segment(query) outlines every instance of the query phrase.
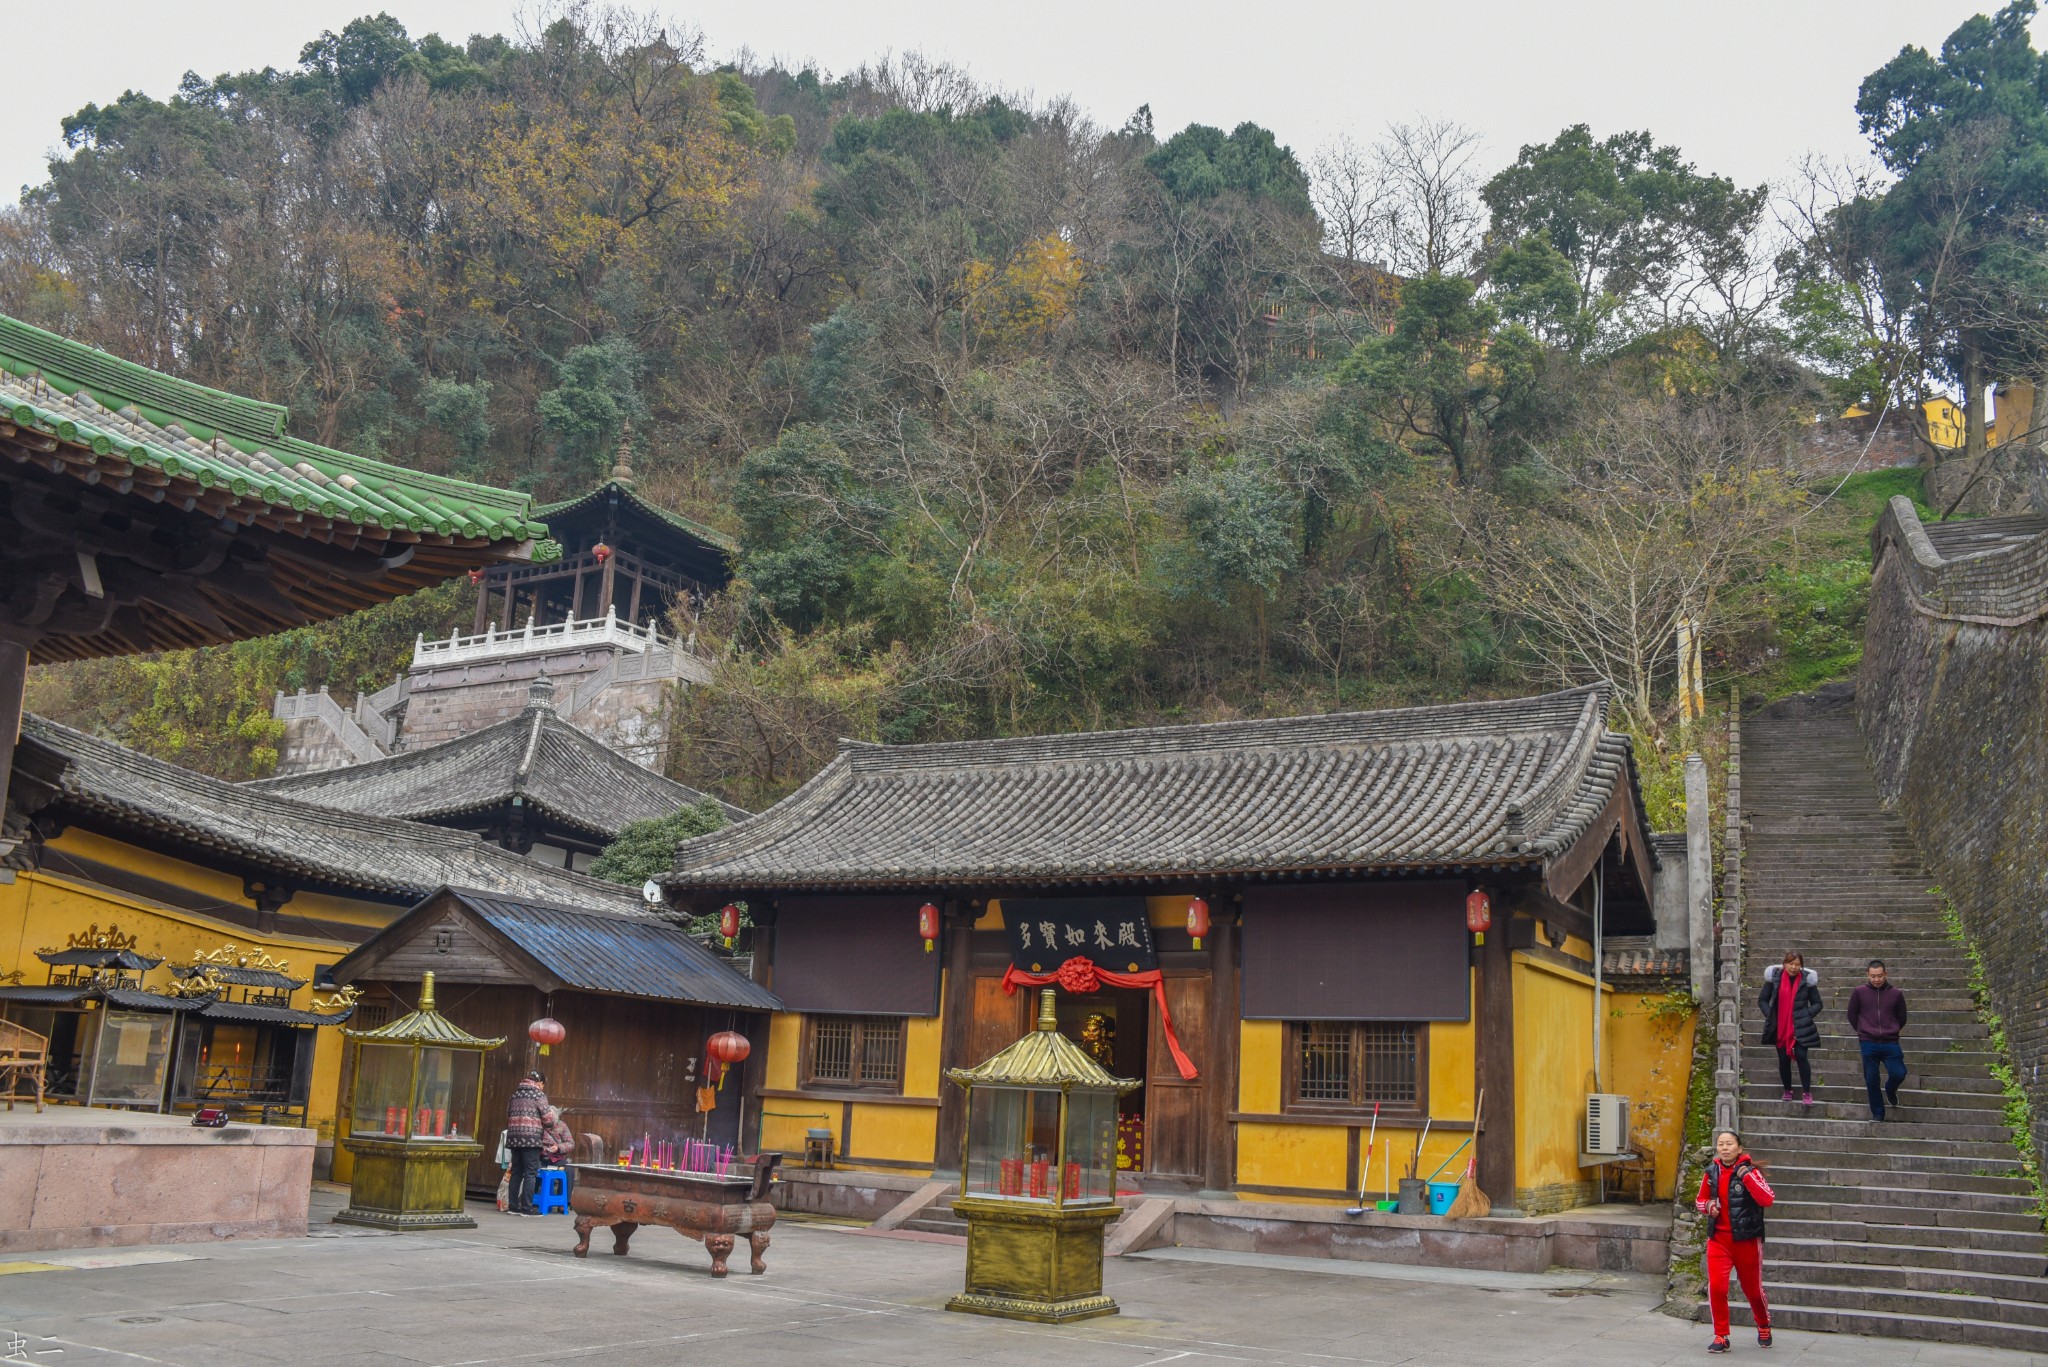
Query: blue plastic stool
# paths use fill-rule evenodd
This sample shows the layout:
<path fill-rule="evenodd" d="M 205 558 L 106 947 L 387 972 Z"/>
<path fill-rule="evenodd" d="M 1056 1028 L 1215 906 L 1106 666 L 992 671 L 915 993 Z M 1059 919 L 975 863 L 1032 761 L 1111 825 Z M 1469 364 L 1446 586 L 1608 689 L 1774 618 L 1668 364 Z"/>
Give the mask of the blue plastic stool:
<path fill-rule="evenodd" d="M 538 1171 L 534 1201 L 539 1214 L 568 1213 L 568 1174 L 565 1169 L 558 1167 L 543 1167 Z"/>

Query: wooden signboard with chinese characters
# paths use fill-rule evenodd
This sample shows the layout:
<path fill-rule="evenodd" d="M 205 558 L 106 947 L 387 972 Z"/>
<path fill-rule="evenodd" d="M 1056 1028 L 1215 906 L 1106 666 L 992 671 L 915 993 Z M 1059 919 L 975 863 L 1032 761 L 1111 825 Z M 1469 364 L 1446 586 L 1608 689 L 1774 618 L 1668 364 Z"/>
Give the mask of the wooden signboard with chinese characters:
<path fill-rule="evenodd" d="M 1149 971 L 1157 965 L 1144 897 L 1102 897 L 1098 898 L 1004 899 L 1003 912 L 1013 960 L 1019 968 L 1032 973 L 1052 972 L 1069 959 L 1083 956 L 1105 969 L 1129 973 Z"/>

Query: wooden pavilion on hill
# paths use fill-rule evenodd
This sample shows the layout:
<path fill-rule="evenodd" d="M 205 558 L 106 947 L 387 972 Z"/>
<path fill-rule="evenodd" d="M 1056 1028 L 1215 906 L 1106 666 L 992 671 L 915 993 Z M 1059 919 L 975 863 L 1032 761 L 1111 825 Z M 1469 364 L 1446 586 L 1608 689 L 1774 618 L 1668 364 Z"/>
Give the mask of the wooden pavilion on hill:
<path fill-rule="evenodd" d="M 543 674 L 530 684 L 527 708 L 521 715 L 435 746 L 361 764 L 251 782 L 250 789 L 344 810 L 393 816 L 476 833 L 503 848 L 581 872 L 630 823 L 667 816 L 704 800 L 706 795 L 632 762 L 558 716 L 554 684 Z M 729 821 L 745 820 L 747 811 L 721 802 Z"/>
<path fill-rule="evenodd" d="M 1024 1032 L 1030 994 L 1017 988 L 1057 980 L 1062 1025 L 1096 1043 L 1112 1073 L 1144 1079 L 1122 1116 L 1132 1180 L 1160 1190 L 1208 1189 L 1333 1198 L 1359 1191 L 1362 1141 L 1377 1112 L 1381 1162 L 1404 1162 L 1428 1125 L 1424 1173 L 1472 1132 L 1481 1088 L 1480 1181 L 1501 1205 L 1539 1213 L 1595 1199 L 1600 1161 L 1581 1148 L 1589 1076 L 1616 1091 L 1647 1091 L 1651 1047 L 1602 1024 L 1619 999 L 1600 979 L 1604 936 L 1649 934 L 1656 869 L 1629 739 L 1607 728 L 1605 684 L 1529 698 L 1366 713 L 909 746 L 844 743 L 838 756 L 790 798 L 740 825 L 683 844 L 664 884 L 669 899 L 697 915 L 743 899 L 753 918 L 756 972 L 782 999 L 759 1092 L 776 1112 L 828 1114 L 838 1147 L 855 1165 L 954 1168 L 964 1119 L 940 1072 L 973 1064 Z M 1467 932 L 1468 896 L 1483 892 L 1494 924 L 1483 937 Z M 794 1149 L 794 1121 L 768 1117 L 760 1142 Z M 941 911 L 938 954 L 920 939 L 921 903 Z"/>
<path fill-rule="evenodd" d="M 403 469 L 289 437 L 283 407 L 213 391 L 0 315 L 0 551 L 0 791 L 7 790 L 27 665 L 231 642 L 373 606 L 472 569 L 510 562 L 533 563 L 546 527 L 532 519 L 529 496 Z M 0 830 L 0 854 L 14 836 L 12 817 Z"/>
<path fill-rule="evenodd" d="M 624 449 L 608 480 L 585 494 L 536 509 L 563 550 L 561 557 L 544 565 L 504 565 L 482 571 L 474 630 L 481 634 L 494 619 L 502 632 L 530 619 L 538 625 L 605 619 L 608 615 L 629 626 L 665 627 L 668 610 L 679 598 L 698 603 L 727 584 L 737 546 L 729 537 L 648 500 L 639 493 Z"/>

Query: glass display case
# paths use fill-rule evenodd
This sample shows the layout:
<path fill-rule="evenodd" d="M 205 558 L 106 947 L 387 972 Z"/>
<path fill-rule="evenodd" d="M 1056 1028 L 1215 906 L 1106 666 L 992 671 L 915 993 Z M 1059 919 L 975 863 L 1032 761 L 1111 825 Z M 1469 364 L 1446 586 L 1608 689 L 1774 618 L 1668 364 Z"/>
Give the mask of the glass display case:
<path fill-rule="evenodd" d="M 967 1089 L 967 1123 L 963 1146 L 961 1195 L 953 1209 L 969 1223 L 967 1289 L 947 1303 L 949 1309 L 1047 1322 L 1062 1322 L 1118 1312 L 1115 1302 L 1101 1293 L 1101 1239 L 1103 1227 L 1116 1216 L 1117 1096 L 1138 1086 L 1137 1080 L 1116 1078 L 1058 1029 L 1051 988 L 1042 993 L 1037 1029 L 974 1068 L 950 1070 L 948 1079 Z"/>
<path fill-rule="evenodd" d="M 480 1088 L 482 1050 L 441 1045 L 363 1043 L 358 1044 L 350 1135 L 425 1142 L 473 1142 L 478 1135 L 475 1120 Z"/>
<path fill-rule="evenodd" d="M 347 1110 L 348 1132 L 342 1142 L 355 1159 L 349 1207 L 335 1217 L 338 1221 L 399 1229 L 474 1227 L 463 1206 L 464 1180 L 469 1163 L 482 1151 L 477 1132 L 484 1054 L 505 1041 L 471 1036 L 435 1009 L 433 974 L 423 976 L 419 1010 L 375 1030 L 342 1032 L 354 1043 L 353 1078 Z"/>

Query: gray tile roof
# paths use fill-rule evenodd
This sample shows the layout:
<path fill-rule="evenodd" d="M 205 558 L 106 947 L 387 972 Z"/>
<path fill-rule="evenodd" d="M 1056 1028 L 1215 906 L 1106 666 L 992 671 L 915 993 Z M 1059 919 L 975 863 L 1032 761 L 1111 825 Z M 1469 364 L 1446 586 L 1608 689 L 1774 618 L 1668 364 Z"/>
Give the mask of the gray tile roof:
<path fill-rule="evenodd" d="M 1647 832 L 1629 740 L 1604 726 L 1610 688 L 1603 683 L 1525 699 L 1205 725 L 894 747 L 844 742 L 837 757 L 795 794 L 748 822 L 681 844 L 668 887 L 724 890 L 1113 882 L 1190 875 L 1277 875 L 1539 865 L 1566 850 L 1585 832 L 1628 773 L 1639 827 Z"/>
<path fill-rule="evenodd" d="M 357 890 L 384 900 L 416 901 L 448 883 L 596 909 L 636 908 L 636 891 L 545 865 L 487 843 L 471 834 L 379 815 L 345 812 L 207 777 L 31 714 L 23 717 L 23 742 L 70 760 L 59 783 L 59 807 L 98 815 L 123 828 L 157 833 L 187 847 L 223 856 L 306 882 Z"/>
<path fill-rule="evenodd" d="M 779 1010 L 783 1004 L 771 991 L 745 977 L 668 920 L 646 915 L 607 915 L 499 897 L 461 889 L 449 889 L 452 896 L 514 942 L 544 968 L 575 989 L 755 1010 Z"/>
<path fill-rule="evenodd" d="M 436 822 L 505 805 L 518 796 L 550 818 L 607 843 L 632 822 L 668 815 L 703 800 L 706 794 L 667 779 L 623 757 L 560 718 L 543 696 L 534 698 L 521 715 L 439 745 L 347 767 L 251 782 L 243 787 L 345 810 Z M 721 802 L 729 821 L 744 820 L 750 813 Z"/>

